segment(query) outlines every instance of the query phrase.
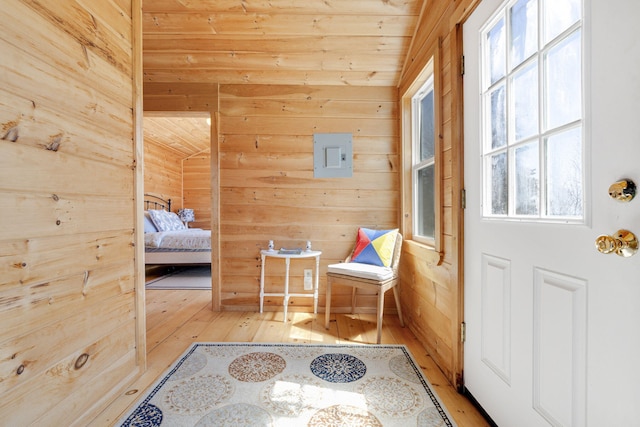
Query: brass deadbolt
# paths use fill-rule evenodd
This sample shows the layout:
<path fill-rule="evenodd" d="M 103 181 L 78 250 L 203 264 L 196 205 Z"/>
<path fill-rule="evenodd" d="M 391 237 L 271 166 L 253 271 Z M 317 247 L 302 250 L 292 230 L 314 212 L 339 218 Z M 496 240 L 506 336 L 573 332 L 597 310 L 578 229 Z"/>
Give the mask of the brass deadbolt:
<path fill-rule="evenodd" d="M 609 187 L 609 193 L 610 197 L 616 200 L 623 202 L 629 202 L 635 197 L 636 193 L 636 185 L 633 180 L 627 179 L 622 179 L 617 182 L 613 184 Z"/>

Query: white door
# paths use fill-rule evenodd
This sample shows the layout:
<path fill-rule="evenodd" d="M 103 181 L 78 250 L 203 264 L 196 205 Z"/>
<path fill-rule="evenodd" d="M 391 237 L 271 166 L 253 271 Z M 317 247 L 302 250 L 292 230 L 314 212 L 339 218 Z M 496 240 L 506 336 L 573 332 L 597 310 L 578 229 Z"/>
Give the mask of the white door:
<path fill-rule="evenodd" d="M 627 203 L 614 200 L 608 194 L 609 186 L 624 177 L 640 183 L 640 37 L 637 32 L 640 15 L 640 0 L 577 0 L 584 20 L 565 31 L 582 31 L 583 75 L 562 80 L 565 62 L 576 50 L 564 49 L 562 42 L 538 57 L 543 69 L 523 67 L 504 83 L 508 91 L 481 98 L 481 31 L 503 5 L 503 0 L 483 0 L 464 26 L 465 177 L 466 197 L 465 226 L 465 319 L 467 330 L 464 352 L 464 381 L 468 390 L 499 426 L 640 426 L 640 253 L 630 257 L 599 253 L 594 244 L 600 234 L 614 235 L 618 229 L 627 229 L 640 236 L 640 196 Z M 580 168 L 580 158 L 562 152 L 563 143 L 583 140 L 585 221 L 533 221 L 518 213 L 545 212 L 552 198 L 557 203 L 575 201 L 575 182 L 559 180 Z M 555 25 L 564 20 L 572 0 L 513 0 L 504 20 L 520 20 L 492 33 L 494 44 L 510 37 L 510 29 L 518 25 L 521 32 L 514 40 L 514 50 L 531 48 L 523 39 L 535 37 L 533 27 L 522 29 L 524 16 L 532 17 L 544 3 L 557 9 L 550 15 Z M 502 132 L 509 138 L 519 133 L 526 137 L 531 127 L 542 129 L 537 139 L 492 157 L 482 145 L 482 98 L 498 116 L 511 107 L 521 116 L 504 129 L 486 129 L 489 140 Z M 555 106 L 547 113 L 527 115 L 527 96 L 545 102 L 545 84 L 576 83 L 579 89 L 582 80 L 582 120 L 561 126 L 548 134 L 544 134 L 546 127 L 561 121 L 564 107 L 576 99 L 560 99 L 565 92 L 556 93 Z M 537 185 L 527 185 L 529 175 L 515 175 L 516 168 L 527 170 Z M 511 173 L 503 182 L 497 173 L 501 164 Z M 514 95 L 524 96 L 526 101 L 511 101 Z M 485 190 L 485 181 L 494 184 L 493 190 Z M 517 53 L 508 48 L 503 53 L 505 57 Z M 548 191 L 539 191 L 547 178 Z M 501 205 L 501 196 L 511 201 Z M 543 88 L 536 86 L 540 75 Z"/>

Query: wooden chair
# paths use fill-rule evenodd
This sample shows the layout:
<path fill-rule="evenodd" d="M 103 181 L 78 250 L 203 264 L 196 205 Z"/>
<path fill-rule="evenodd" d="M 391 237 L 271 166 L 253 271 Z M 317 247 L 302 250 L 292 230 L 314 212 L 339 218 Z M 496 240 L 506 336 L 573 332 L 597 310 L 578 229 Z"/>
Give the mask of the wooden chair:
<path fill-rule="evenodd" d="M 384 295 L 387 290 L 393 289 L 394 297 L 401 326 L 404 327 L 397 286 L 399 281 L 398 268 L 402 247 L 402 235 L 398 233 L 396 240 L 392 259 L 390 267 L 381 267 L 365 264 L 351 262 L 353 250 L 343 263 L 329 265 L 327 275 L 325 321 L 325 328 L 329 330 L 331 298 L 332 287 L 335 285 L 352 286 L 352 313 L 354 313 L 356 294 L 357 289 L 375 290 L 378 294 L 377 311 L 377 343 L 381 343 L 381 336 L 384 302 Z"/>

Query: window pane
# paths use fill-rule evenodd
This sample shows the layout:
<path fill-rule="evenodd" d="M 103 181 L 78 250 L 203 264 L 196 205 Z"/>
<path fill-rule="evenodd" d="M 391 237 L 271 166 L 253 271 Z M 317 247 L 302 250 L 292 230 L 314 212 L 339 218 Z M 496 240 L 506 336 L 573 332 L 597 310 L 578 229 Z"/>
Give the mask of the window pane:
<path fill-rule="evenodd" d="M 505 30 L 504 19 L 500 19 L 487 35 L 488 43 L 488 60 L 489 66 L 490 84 L 493 84 L 501 78 L 505 76 L 506 68 L 505 39 Z"/>
<path fill-rule="evenodd" d="M 501 85 L 490 94 L 491 104 L 490 118 L 491 124 L 491 148 L 494 149 L 505 146 L 507 143 L 506 112 L 506 99 L 505 86 Z"/>
<path fill-rule="evenodd" d="M 491 185 L 491 214 L 496 215 L 507 215 L 508 211 L 508 191 L 507 168 L 507 158 L 506 153 L 501 153 L 496 155 L 491 156 L 491 175 L 490 179 Z"/>
<path fill-rule="evenodd" d="M 534 135 L 538 134 L 539 113 L 538 96 L 538 73 L 537 60 L 517 72 L 513 79 L 514 116 L 515 126 L 515 140 L 519 141 Z"/>
<path fill-rule="evenodd" d="M 551 129 L 571 122 L 580 119 L 582 115 L 581 72 L 581 36 L 580 31 L 576 31 L 548 52 L 546 60 L 546 79 L 547 85 L 545 93 L 546 105 L 546 117 L 547 129 Z"/>
<path fill-rule="evenodd" d="M 435 147 L 434 112 L 434 91 L 430 90 L 420 102 L 421 117 L 420 124 L 420 161 L 434 157 Z"/>
<path fill-rule="evenodd" d="M 544 5 L 544 42 L 547 43 L 578 21 L 581 17 L 581 0 L 545 0 Z"/>
<path fill-rule="evenodd" d="M 434 238 L 435 222 L 435 196 L 434 177 L 435 165 L 430 165 L 418 171 L 417 184 L 417 234 L 426 237 Z"/>
<path fill-rule="evenodd" d="M 511 45 L 510 49 L 511 61 L 511 69 L 513 69 L 537 51 L 538 28 L 537 17 L 537 0 L 518 0 L 510 10 L 511 28 Z"/>
<path fill-rule="evenodd" d="M 549 216 L 581 216 L 583 210 L 582 187 L 582 137 L 580 128 L 576 128 L 551 137 L 547 141 L 546 153 L 547 161 L 547 210 Z"/>
<path fill-rule="evenodd" d="M 539 212 L 539 153 L 538 142 L 529 144 L 516 148 L 515 153 L 516 185 L 516 198 L 515 213 L 518 215 L 537 215 Z"/>

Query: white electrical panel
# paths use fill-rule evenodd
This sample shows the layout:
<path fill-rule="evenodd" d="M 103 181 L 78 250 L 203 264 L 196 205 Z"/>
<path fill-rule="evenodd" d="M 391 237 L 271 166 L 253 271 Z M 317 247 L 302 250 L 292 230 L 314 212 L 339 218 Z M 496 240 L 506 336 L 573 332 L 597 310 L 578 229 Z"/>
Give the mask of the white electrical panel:
<path fill-rule="evenodd" d="M 352 177 L 352 133 L 316 133 L 314 136 L 314 177 L 321 178 Z"/>

